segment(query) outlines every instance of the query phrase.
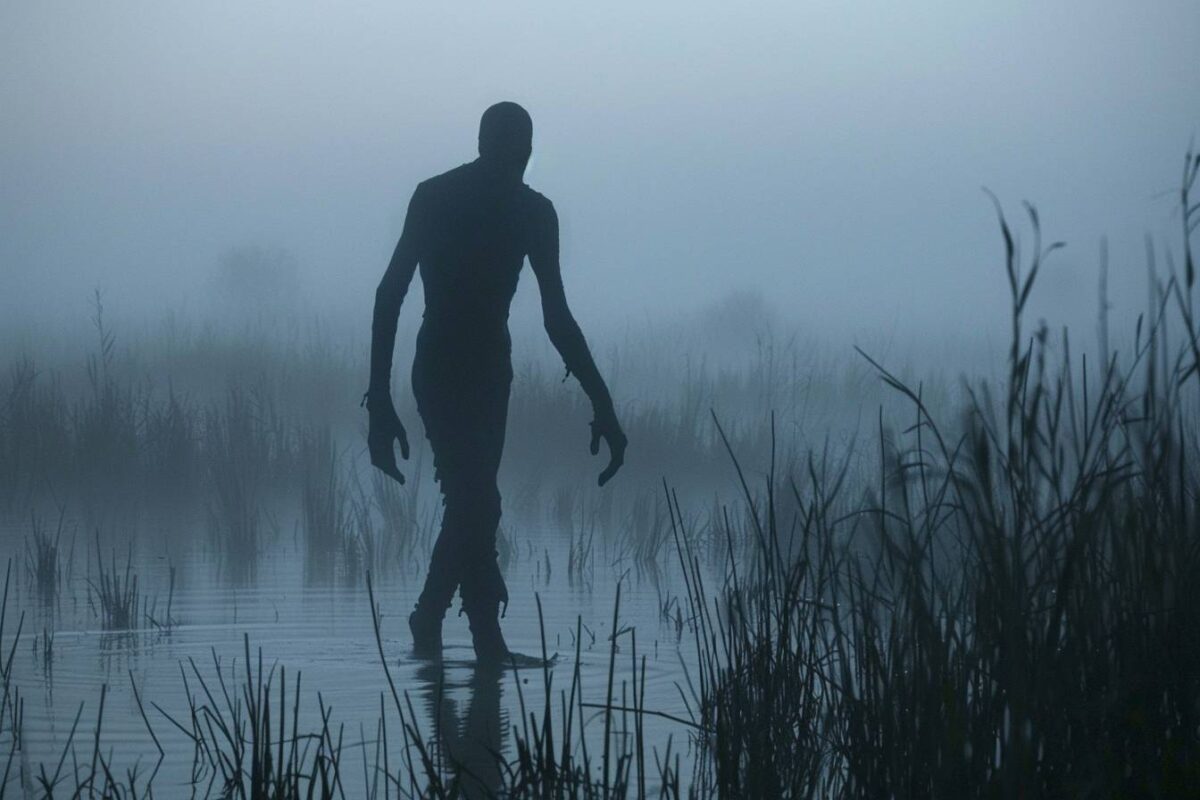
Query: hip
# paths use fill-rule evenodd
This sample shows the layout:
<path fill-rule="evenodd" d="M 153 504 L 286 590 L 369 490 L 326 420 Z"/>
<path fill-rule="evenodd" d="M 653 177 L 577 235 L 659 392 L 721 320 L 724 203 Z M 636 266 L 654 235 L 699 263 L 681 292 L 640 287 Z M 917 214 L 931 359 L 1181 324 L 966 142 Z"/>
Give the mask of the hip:
<path fill-rule="evenodd" d="M 507 390 L 512 381 L 511 343 L 506 330 L 501 342 L 491 338 L 480 342 L 459 336 L 449 340 L 423 334 L 418 335 L 412 373 L 414 391 L 443 389 L 449 391 L 487 394 L 495 390 Z"/>

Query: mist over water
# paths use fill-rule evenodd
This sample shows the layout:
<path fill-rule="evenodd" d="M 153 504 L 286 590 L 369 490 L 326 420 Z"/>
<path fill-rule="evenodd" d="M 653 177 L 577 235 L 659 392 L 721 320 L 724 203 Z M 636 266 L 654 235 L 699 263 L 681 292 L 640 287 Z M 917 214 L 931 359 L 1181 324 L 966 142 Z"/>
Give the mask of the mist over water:
<path fill-rule="evenodd" d="M 796 739 L 787 755 L 826 754 L 804 721 L 778 735 L 770 720 L 805 720 L 837 693 L 824 686 L 790 708 L 797 654 L 822 646 L 868 671 L 869 646 L 907 640 L 827 633 L 851 615 L 915 613 L 912 598 L 880 612 L 873 595 L 829 597 L 859 557 L 900 586 L 888 525 L 906 514 L 918 581 L 938 571 L 954 590 L 929 582 L 938 614 L 991 631 L 968 614 L 984 553 L 958 551 L 976 524 L 994 531 L 1036 518 L 1028 560 L 1053 578 L 1016 593 L 1054 602 L 1065 519 L 1122 519 L 1128 508 L 1172 508 L 1197 485 L 1194 465 L 1165 477 L 1146 470 L 1130 493 L 1064 490 L 1163 453 L 1196 453 L 1187 338 L 1137 319 L 1152 299 L 1187 317 L 1192 289 L 1152 296 L 1146 280 L 1182 276 L 1180 186 L 1187 146 L 1200 124 L 1200 12 L 1193 1 L 998 4 L 858 2 L 854 4 L 511 4 L 439 8 L 418 4 L 7 3 L 0 6 L 0 559 L 12 560 L 1 646 L 0 751 L 25 791 L 66 751 L 87 763 L 96 726 L 118 768 L 165 758 L 157 789 L 204 795 L 219 769 L 195 773 L 197 680 L 244 665 L 245 647 L 305 678 L 300 727 L 315 737 L 323 724 L 317 691 L 345 727 L 352 786 L 393 725 L 386 751 L 399 758 L 403 720 L 443 755 L 465 745 L 443 730 L 478 733 L 511 764 L 529 740 L 524 719 L 572 687 L 585 773 L 598 782 L 597 752 L 644 723 L 645 757 L 679 756 L 682 786 L 713 786 L 728 738 Z M 594 484 L 605 459 L 586 452 L 593 411 L 546 336 L 536 280 L 524 270 L 511 311 L 514 377 L 500 481 L 504 507 L 497 551 L 512 599 L 502 624 L 514 650 L 560 661 L 481 684 L 457 600 L 447 623 L 445 672 L 413 657 L 407 625 L 442 517 L 431 452 L 408 384 L 424 294 L 416 278 L 400 312 L 392 387 L 414 451 L 401 488 L 369 465 L 363 391 L 367 389 L 372 306 L 416 183 L 476 158 L 479 113 L 506 98 L 530 110 L 535 134 L 525 181 L 553 201 L 559 215 L 565 292 L 611 391 L 631 449 L 621 473 L 603 490 Z M 1024 281 L 1041 245 L 1066 242 L 1043 262 L 1017 328 L 1026 374 L 1008 361 L 1014 328 L 1001 225 L 989 191 L 1003 208 Z M 945 487 L 992 488 L 993 471 L 1016 487 L 992 520 Z M 1029 396 L 1027 475 L 1012 476 L 1012 423 L 1017 385 Z M 1182 527 L 1155 517 L 1137 530 L 1188 586 L 1190 562 L 1154 535 Z M 1100 431 L 1098 444 L 1054 416 L 1049 396 Z M 1137 571 L 1098 544 L 1095 562 L 1140 588 Z M 1087 512 L 1025 511 L 1062 493 Z M 792 763 L 762 743 L 739 758 Z M 1095 368 L 1117 350 L 1125 384 Z M 416 707 L 393 707 L 385 670 Z M 625 715 L 611 738 L 602 708 L 617 703 Z M 1046 654 L 1113 640 L 1104 631 Z M 975 732 L 991 751 L 996 726 L 985 719 Z M 797 614 L 795 630 L 775 618 L 776 602 Z M 896 654 L 891 686 L 914 674 Z M 654 790 L 672 773 L 647 767 Z M 718 651 L 737 632 L 748 649 Z"/>

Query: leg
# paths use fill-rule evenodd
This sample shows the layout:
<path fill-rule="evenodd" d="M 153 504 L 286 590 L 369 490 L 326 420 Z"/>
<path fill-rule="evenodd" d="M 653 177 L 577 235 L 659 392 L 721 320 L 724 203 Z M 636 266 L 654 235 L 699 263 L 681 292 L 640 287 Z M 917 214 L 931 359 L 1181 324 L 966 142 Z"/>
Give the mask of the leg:
<path fill-rule="evenodd" d="M 409 618 L 410 628 L 414 644 L 414 650 L 419 657 L 436 657 L 441 654 L 442 640 L 442 622 L 460 581 L 461 569 L 456 553 L 459 547 L 461 525 L 455 523 L 448 508 L 443 517 L 443 523 L 434 547 L 426 580 L 415 608 Z"/>
<path fill-rule="evenodd" d="M 445 406 L 418 402 L 434 457 L 436 479 L 442 495 L 443 515 L 440 530 L 432 551 L 428 573 L 415 609 L 409 620 L 417 655 L 427 657 L 440 655 L 442 643 L 442 622 L 462 579 L 465 554 L 470 540 L 472 499 L 469 485 L 461 479 L 461 460 L 453 455 L 459 451 L 457 431 L 446 423 Z"/>
<path fill-rule="evenodd" d="M 446 363 L 423 359 L 419 346 L 413 372 L 414 391 L 434 456 L 435 478 L 441 487 L 444 509 L 441 530 L 433 550 L 428 576 L 410 622 L 417 651 L 440 652 L 442 620 L 456 589 L 462 588 L 463 608 L 469 617 L 477 650 L 506 653 L 497 620 L 500 603 L 507 603 L 507 591 L 498 565 L 495 539 L 502 509 L 497 477 L 504 443 L 511 370 L 506 358 L 465 374 L 447 374 L 430 365 Z"/>
<path fill-rule="evenodd" d="M 457 393 L 429 367 L 419 345 L 413 369 L 413 386 L 418 408 L 433 455 L 435 478 L 440 487 L 444 509 L 441 527 L 433 549 L 425 583 L 409 622 L 417 655 L 424 657 L 440 656 L 442 644 L 442 623 L 461 578 L 460 552 L 463 526 L 458 503 L 450 503 L 452 479 L 456 471 L 457 431 L 453 424 L 454 416 L 453 399 Z"/>
<path fill-rule="evenodd" d="M 464 609 L 470 623 L 477 658 L 483 661 L 502 661 L 507 658 L 508 650 L 500 630 L 498 618 L 501 604 L 507 606 L 508 594 L 498 563 L 496 540 L 501 514 L 501 499 L 497 479 L 504 443 L 511 372 L 501 372 L 498 378 L 480 383 L 474 410 L 468 417 L 474 424 L 469 425 L 472 457 L 463 464 L 462 484 L 446 497 L 448 502 L 463 507 L 460 588 Z"/>
<path fill-rule="evenodd" d="M 461 583 L 465 610 L 474 598 L 485 598 L 497 603 L 507 601 L 507 591 L 498 566 L 495 540 L 501 513 L 501 499 L 494 472 L 490 475 L 443 476 L 441 482 L 444 509 L 442 526 L 432 553 L 430 567 L 418 605 L 423 614 L 441 619 L 451 604 L 454 593 Z"/>
<path fill-rule="evenodd" d="M 461 581 L 462 569 L 461 555 L 463 546 L 463 532 L 467 522 L 463 517 L 463 504 L 459 501 L 451 501 L 451 496 L 459 493 L 448 486 L 448 482 L 444 479 L 441 483 L 444 510 L 442 524 L 432 552 L 428 574 L 417 607 L 441 619 L 451 604 L 453 596 Z"/>
<path fill-rule="evenodd" d="M 464 528 L 463 559 L 460 588 L 464 610 L 469 620 L 476 656 L 482 661 L 503 661 L 509 653 L 499 627 L 499 612 L 501 604 L 507 606 L 508 594 L 498 563 L 496 536 L 501 513 L 499 491 L 492 474 L 490 481 L 476 483 L 467 494 L 472 510 L 470 524 Z"/>

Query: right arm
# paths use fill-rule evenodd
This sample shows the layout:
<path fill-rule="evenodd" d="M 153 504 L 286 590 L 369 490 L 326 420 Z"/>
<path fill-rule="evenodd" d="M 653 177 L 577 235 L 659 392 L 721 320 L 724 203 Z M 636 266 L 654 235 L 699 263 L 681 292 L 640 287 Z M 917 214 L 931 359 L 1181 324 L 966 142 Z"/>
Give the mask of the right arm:
<path fill-rule="evenodd" d="M 369 387 L 364 399 L 369 413 L 368 447 L 372 464 L 399 482 L 404 484 L 404 479 L 397 466 L 393 446 L 398 440 L 404 460 L 409 457 L 409 445 L 406 432 L 395 411 L 390 390 L 390 380 L 399 311 L 419 261 L 426 215 L 424 193 L 419 185 L 410 202 L 403 229 L 386 271 L 376 291 L 373 314 Z"/>
<path fill-rule="evenodd" d="M 422 189 L 419 185 L 410 202 L 403 229 L 385 273 L 376 291 L 373 311 L 369 395 L 380 394 L 390 395 L 390 378 L 399 312 L 419 261 L 419 240 L 425 214 L 425 201 Z"/>

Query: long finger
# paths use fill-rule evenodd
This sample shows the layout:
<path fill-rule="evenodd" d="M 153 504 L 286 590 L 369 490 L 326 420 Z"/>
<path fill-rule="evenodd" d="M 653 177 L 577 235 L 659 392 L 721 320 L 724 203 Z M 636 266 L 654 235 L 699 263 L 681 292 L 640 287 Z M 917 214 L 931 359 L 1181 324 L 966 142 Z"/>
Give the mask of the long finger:
<path fill-rule="evenodd" d="M 404 476 L 393 463 L 389 465 L 377 465 L 380 470 L 396 481 L 401 485 L 404 485 L 406 481 Z"/>
<path fill-rule="evenodd" d="M 382 470 L 386 470 L 389 461 L 387 451 L 379 446 L 377 442 L 371 442 L 369 446 L 369 452 L 371 465 Z"/>
<path fill-rule="evenodd" d="M 610 461 L 608 465 L 599 476 L 598 481 L 598 486 L 604 486 L 616 473 L 623 464 L 623 455 L 618 450 L 611 453 Z"/>
<path fill-rule="evenodd" d="M 597 455 L 599 452 L 599 447 L 601 436 L 598 426 L 593 422 L 591 425 L 591 439 L 589 448 L 591 455 Z"/>
<path fill-rule="evenodd" d="M 370 463 L 376 468 L 403 484 L 405 479 L 399 472 L 396 464 L 394 451 L 389 438 L 385 443 L 376 439 L 370 439 L 369 444 Z"/>
<path fill-rule="evenodd" d="M 403 427 L 400 427 L 397 433 L 397 438 L 399 441 L 401 455 L 404 460 L 408 460 L 410 455 L 410 447 L 406 432 Z"/>

